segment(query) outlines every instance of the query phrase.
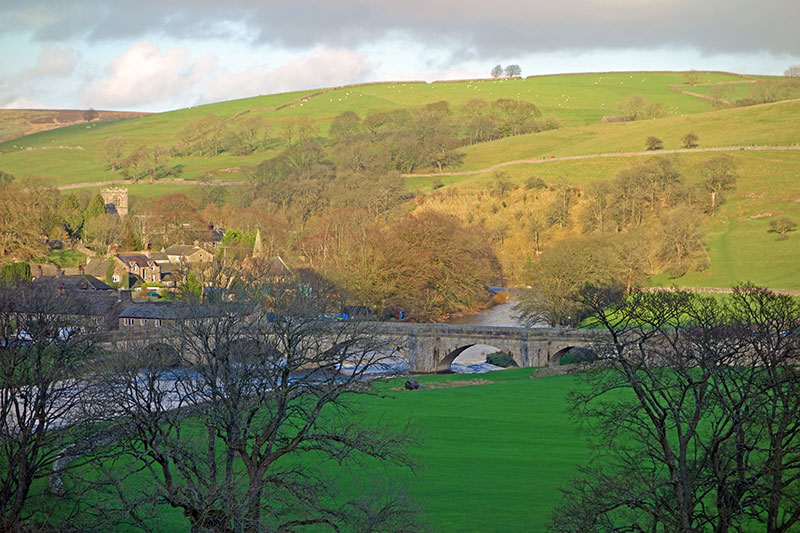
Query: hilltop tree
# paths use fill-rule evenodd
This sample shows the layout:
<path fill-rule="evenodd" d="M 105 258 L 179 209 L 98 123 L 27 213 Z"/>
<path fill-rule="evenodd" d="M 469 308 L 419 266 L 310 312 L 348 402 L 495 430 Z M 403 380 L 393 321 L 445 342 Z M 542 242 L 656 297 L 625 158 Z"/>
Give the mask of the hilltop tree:
<path fill-rule="evenodd" d="M 792 65 L 785 70 L 784 75 L 784 76 L 791 77 L 800 77 L 800 65 Z"/>
<path fill-rule="evenodd" d="M 663 148 L 663 140 L 654 136 L 649 136 L 646 140 L 646 149 L 649 151 L 659 150 Z"/>
<path fill-rule="evenodd" d="M 95 119 L 99 116 L 97 111 L 92 108 L 90 108 L 83 112 L 83 118 L 86 122 L 90 122 Z"/>
<path fill-rule="evenodd" d="M 503 67 L 499 64 L 492 68 L 491 72 L 491 76 L 494 78 L 498 78 L 503 75 L 504 71 Z"/>
<path fill-rule="evenodd" d="M 516 77 L 521 76 L 521 69 L 519 65 L 513 64 L 505 67 L 504 72 L 506 77 Z"/>

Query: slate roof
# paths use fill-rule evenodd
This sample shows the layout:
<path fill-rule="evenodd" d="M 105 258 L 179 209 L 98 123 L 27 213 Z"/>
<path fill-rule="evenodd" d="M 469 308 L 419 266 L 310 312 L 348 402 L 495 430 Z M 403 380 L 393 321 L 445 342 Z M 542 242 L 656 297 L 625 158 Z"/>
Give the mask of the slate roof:
<path fill-rule="evenodd" d="M 126 264 L 134 263 L 141 267 L 148 267 L 152 261 L 147 255 L 143 254 L 120 254 L 116 256 Z"/>
<path fill-rule="evenodd" d="M 157 251 L 155 252 L 150 252 L 149 257 L 154 261 L 159 263 L 168 262 L 169 262 L 169 258 L 167 254 L 163 252 L 159 252 Z"/>

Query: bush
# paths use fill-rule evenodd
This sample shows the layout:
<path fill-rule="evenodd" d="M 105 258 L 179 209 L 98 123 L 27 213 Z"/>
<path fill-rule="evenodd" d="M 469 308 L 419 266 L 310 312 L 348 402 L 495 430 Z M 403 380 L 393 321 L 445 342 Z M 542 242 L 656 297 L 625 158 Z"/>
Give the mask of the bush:
<path fill-rule="evenodd" d="M 525 188 L 535 190 L 548 188 L 546 182 L 541 178 L 537 176 L 531 176 L 526 180 L 525 184 Z"/>

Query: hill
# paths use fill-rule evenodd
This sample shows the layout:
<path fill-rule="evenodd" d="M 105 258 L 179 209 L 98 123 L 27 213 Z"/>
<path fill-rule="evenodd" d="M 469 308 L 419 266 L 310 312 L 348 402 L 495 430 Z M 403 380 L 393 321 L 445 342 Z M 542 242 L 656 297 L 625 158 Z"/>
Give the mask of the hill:
<path fill-rule="evenodd" d="M 651 277 L 650 283 L 725 287 L 747 280 L 777 288 L 800 289 L 800 279 L 794 267 L 800 260 L 800 250 L 791 239 L 777 241 L 768 223 L 783 215 L 800 221 L 800 183 L 797 179 L 800 101 L 792 100 L 745 107 L 715 106 L 713 88 L 723 86 L 739 97 L 763 80 L 726 73 L 693 73 L 667 72 L 630 73 L 591 73 L 509 79 L 433 82 L 388 82 L 260 96 L 112 122 L 81 124 L 26 136 L 0 145 L 0 169 L 20 177 L 31 174 L 44 177 L 46 183 L 65 188 L 81 188 L 94 193 L 105 183 L 123 183 L 146 204 L 178 189 L 201 200 L 214 183 L 230 188 L 246 181 L 257 163 L 275 158 L 297 144 L 298 127 L 310 130 L 331 166 L 343 161 L 332 126 L 336 118 L 352 112 L 363 129 L 369 116 L 408 120 L 407 111 L 442 112 L 465 144 L 457 149 L 463 155 L 459 166 L 435 172 L 434 167 L 418 165 L 404 175 L 406 190 L 417 194 L 416 205 L 406 204 L 405 210 L 433 210 L 453 214 L 466 223 L 487 229 L 507 275 L 516 281 L 531 260 L 530 213 L 547 208 L 560 182 L 576 190 L 576 208 L 568 225 L 550 230 L 544 248 L 583 232 L 581 218 L 587 207 L 587 192 L 593 183 L 612 182 L 627 168 L 658 155 L 670 157 L 685 186 L 702 189 L 702 167 L 708 159 L 725 152 L 732 156 L 739 177 L 735 188 L 714 215 L 703 218 L 699 234 L 710 262 L 707 268 Z M 481 142 L 467 141 L 470 115 L 498 102 L 533 103 L 547 122 L 546 130 Z M 127 180 L 103 159 L 111 139 L 123 139 L 127 154 L 158 148 L 172 152 L 164 176 L 153 183 Z M 230 142 L 255 124 L 262 139 L 253 150 L 215 149 L 212 155 L 187 146 L 203 135 L 201 125 L 207 124 Z M 620 103 L 635 96 L 658 111 L 648 120 L 616 121 Z M 290 228 L 288 243 L 304 237 L 329 207 L 302 215 L 302 226 Z M 346 196 L 353 185 L 332 183 L 329 197 Z M 663 150 L 645 151 L 647 137 L 661 138 Z M 537 193 L 526 186 L 533 176 L 540 178 L 547 188 Z M 687 149 L 683 137 L 690 131 L 697 136 L 697 146 Z M 496 190 L 500 179 L 509 181 L 510 191 Z M 202 187 L 197 179 L 213 178 Z M 238 191 L 228 196 L 231 201 L 241 196 Z M 368 172 L 357 179 L 371 180 Z"/>
<path fill-rule="evenodd" d="M 114 121 L 145 116 L 149 113 L 116 111 L 72 110 L 0 109 L 0 143 L 9 141 L 36 133 L 61 128 L 72 125 Z"/>

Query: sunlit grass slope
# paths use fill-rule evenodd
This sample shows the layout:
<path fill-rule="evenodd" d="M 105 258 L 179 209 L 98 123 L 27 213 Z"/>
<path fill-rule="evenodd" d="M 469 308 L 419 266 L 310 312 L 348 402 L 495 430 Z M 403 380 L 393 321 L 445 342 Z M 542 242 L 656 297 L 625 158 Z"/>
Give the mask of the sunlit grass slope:
<path fill-rule="evenodd" d="M 605 116 L 617 114 L 617 103 L 628 95 L 639 94 L 650 101 L 661 103 L 668 117 L 712 111 L 711 103 L 703 99 L 681 94 L 671 89 L 669 85 L 682 82 L 684 74 L 650 72 L 558 75 L 527 78 L 427 83 L 395 83 L 367 84 L 331 90 L 314 90 L 255 97 L 161 113 L 138 119 L 99 124 L 79 125 L 28 136 L 0 145 L 0 169 L 16 175 L 36 174 L 50 178 L 55 185 L 116 179 L 120 176 L 105 168 L 99 161 L 102 145 L 112 136 L 126 137 L 130 146 L 159 144 L 169 146 L 177 143 L 176 135 L 187 123 L 212 113 L 224 119 L 233 119 L 242 112 L 258 114 L 272 122 L 276 135 L 281 121 L 307 115 L 317 120 L 324 134 L 332 119 L 345 111 L 354 111 L 363 117 L 372 112 L 414 107 L 446 99 L 454 108 L 476 98 L 492 101 L 503 97 L 534 102 L 546 114 L 554 114 L 567 126 L 596 124 Z M 183 177 L 191 178 L 218 169 L 251 165 L 274 155 L 281 146 L 277 145 L 272 149 L 245 156 L 223 155 L 211 158 L 191 157 L 174 159 L 171 164 L 183 166 Z M 710 82 L 742 79 L 739 75 L 720 73 L 702 73 L 702 80 Z M 585 135 L 580 131 L 569 130 L 571 135 Z"/>
<path fill-rule="evenodd" d="M 618 152 L 636 152 L 645 150 L 645 140 L 651 135 L 663 140 L 663 149 L 684 149 L 682 138 L 686 133 L 693 132 L 699 136 L 698 147 L 748 146 L 753 145 L 794 145 L 800 143 L 800 102 L 785 102 L 741 108 L 729 109 L 693 115 L 620 123 L 616 123 L 567 128 L 534 134 L 523 135 L 470 146 L 463 149 L 466 156 L 464 163 L 458 170 L 478 170 L 504 161 Z"/>

